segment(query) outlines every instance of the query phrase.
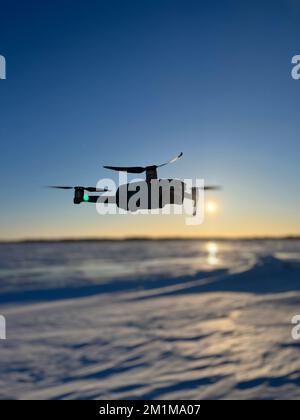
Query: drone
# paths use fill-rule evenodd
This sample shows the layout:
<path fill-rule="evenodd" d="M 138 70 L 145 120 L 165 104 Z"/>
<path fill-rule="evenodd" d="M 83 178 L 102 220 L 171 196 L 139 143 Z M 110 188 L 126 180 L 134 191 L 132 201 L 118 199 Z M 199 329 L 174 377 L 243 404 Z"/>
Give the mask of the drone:
<path fill-rule="evenodd" d="M 135 212 L 142 209 L 152 210 L 161 209 L 167 205 L 182 205 L 185 198 L 192 200 L 194 207 L 196 206 L 199 188 L 206 191 L 219 190 L 219 186 L 188 187 L 184 181 L 176 179 L 158 179 L 158 169 L 165 166 L 176 162 L 183 157 L 183 152 L 179 155 L 165 163 L 157 165 L 129 167 L 115 166 L 104 166 L 105 169 L 132 174 L 141 174 L 145 173 L 145 180 L 141 180 L 127 183 L 119 186 L 116 192 L 115 196 L 95 195 L 90 195 L 86 193 L 105 193 L 109 192 L 109 188 L 102 188 L 77 186 L 73 187 L 67 186 L 49 186 L 52 188 L 66 190 L 74 189 L 74 198 L 73 202 L 76 206 L 82 203 L 112 203 L 124 210 L 131 212 Z M 165 193 L 168 189 L 168 194 Z"/>

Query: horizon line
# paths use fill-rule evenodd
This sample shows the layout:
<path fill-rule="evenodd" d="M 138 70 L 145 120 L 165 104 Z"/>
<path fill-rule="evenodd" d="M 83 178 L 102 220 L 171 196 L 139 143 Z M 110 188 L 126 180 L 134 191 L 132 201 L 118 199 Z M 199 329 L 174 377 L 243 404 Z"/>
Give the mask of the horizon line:
<path fill-rule="evenodd" d="M 210 236 L 188 237 L 182 236 L 165 236 L 161 237 L 149 236 L 136 236 L 114 237 L 80 237 L 44 238 L 31 238 L 9 239 L 0 239 L 0 244 L 14 244 L 37 243 L 52 243 L 75 242 L 110 242 L 143 241 L 242 241 L 277 240 L 300 240 L 300 233 L 295 235 L 278 235 L 270 236 L 266 235 L 258 236 L 243 236 L 239 237 L 221 236 Z"/>

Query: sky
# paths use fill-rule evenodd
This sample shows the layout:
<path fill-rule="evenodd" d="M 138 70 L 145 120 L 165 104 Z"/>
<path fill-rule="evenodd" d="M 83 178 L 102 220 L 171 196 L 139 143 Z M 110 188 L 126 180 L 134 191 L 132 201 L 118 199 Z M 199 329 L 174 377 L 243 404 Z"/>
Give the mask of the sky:
<path fill-rule="evenodd" d="M 6 57 L 8 79 L 0 81 L 0 186 L 2 193 L 0 212 L 0 239 L 153 236 L 227 236 L 231 237 L 293 235 L 300 234 L 299 120 L 300 82 L 291 78 L 291 58 L 300 52 L 300 2 L 293 0 L 256 1 L 142 0 L 43 0 L 0 0 L 0 54 Z M 184 153 L 183 159 L 173 165 L 162 168 L 158 174 L 163 178 L 204 178 L 205 183 L 223 185 L 223 191 L 208 194 L 206 200 L 218 203 L 218 212 L 207 215 L 201 226 L 186 226 L 184 216 L 99 215 L 92 204 L 73 206 L 71 192 L 44 189 L 44 185 L 95 185 L 99 179 L 110 176 L 117 181 L 118 175 L 103 169 L 103 165 L 143 165 L 164 162 L 180 152 Z"/>

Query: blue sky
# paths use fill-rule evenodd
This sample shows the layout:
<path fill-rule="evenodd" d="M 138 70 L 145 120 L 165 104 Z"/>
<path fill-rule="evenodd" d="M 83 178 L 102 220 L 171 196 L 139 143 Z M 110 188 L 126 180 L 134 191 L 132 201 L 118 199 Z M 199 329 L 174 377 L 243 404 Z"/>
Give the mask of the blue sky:
<path fill-rule="evenodd" d="M 85 236 L 179 235 L 188 236 L 222 235 L 226 236 L 299 234 L 299 154 L 300 150 L 299 125 L 300 82 L 291 78 L 291 57 L 300 53 L 299 34 L 300 5 L 295 1 L 226 1 L 167 0 L 29 1 L 1 0 L 0 53 L 7 59 L 7 81 L 0 80 L 0 136 L 1 238 Z M 222 184 L 225 190 L 208 198 L 218 202 L 221 211 L 215 217 L 208 217 L 204 225 L 196 228 L 187 227 L 178 216 L 118 216 L 100 217 L 93 206 L 72 206 L 72 193 L 42 189 L 43 184 L 94 184 L 102 177 L 112 175 L 101 167 L 106 164 L 127 165 L 149 164 L 163 161 L 182 151 L 184 160 L 159 172 L 161 177 L 205 178 L 206 182 Z"/>

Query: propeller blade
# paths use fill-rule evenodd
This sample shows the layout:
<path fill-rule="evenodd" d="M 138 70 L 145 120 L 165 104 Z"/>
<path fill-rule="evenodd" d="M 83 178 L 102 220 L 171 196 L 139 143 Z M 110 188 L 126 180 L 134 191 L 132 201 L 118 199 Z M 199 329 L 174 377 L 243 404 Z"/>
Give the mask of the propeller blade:
<path fill-rule="evenodd" d="M 68 190 L 79 189 L 83 189 L 87 191 L 88 192 L 107 192 L 110 190 L 106 189 L 101 189 L 94 187 L 82 187 L 78 186 L 74 187 L 66 186 L 48 186 L 47 188 L 57 189 Z"/>
<path fill-rule="evenodd" d="M 212 191 L 216 190 L 214 191 L 220 190 L 223 188 L 219 186 L 204 186 L 203 188 L 199 187 L 193 187 L 192 190 L 194 191 L 198 189 L 202 189 L 206 191 Z"/>
<path fill-rule="evenodd" d="M 140 174 L 150 169 L 155 169 L 169 164 L 174 163 L 178 160 L 183 156 L 183 153 L 180 153 L 179 155 L 167 162 L 159 165 L 151 165 L 144 167 L 122 167 L 108 166 L 104 166 L 104 168 L 116 171 L 121 171 L 134 174 Z"/>
<path fill-rule="evenodd" d="M 104 168 L 116 171 L 126 172 L 134 174 L 138 174 L 143 173 L 146 169 L 147 168 L 141 167 L 120 167 L 108 166 L 104 166 Z"/>
<path fill-rule="evenodd" d="M 66 190 L 70 190 L 74 188 L 75 187 L 65 186 L 49 186 L 46 188 L 59 189 Z"/>
<path fill-rule="evenodd" d="M 208 191 L 212 191 L 216 190 L 214 191 L 220 190 L 223 188 L 219 186 L 206 186 L 205 185 L 204 190 Z"/>
<path fill-rule="evenodd" d="M 175 163 L 177 160 L 181 159 L 182 155 L 183 157 L 183 152 L 180 153 L 180 154 L 169 161 L 167 162 L 156 166 L 157 168 L 165 166 L 169 164 Z"/>

